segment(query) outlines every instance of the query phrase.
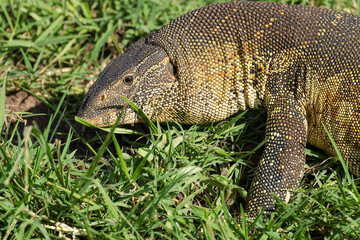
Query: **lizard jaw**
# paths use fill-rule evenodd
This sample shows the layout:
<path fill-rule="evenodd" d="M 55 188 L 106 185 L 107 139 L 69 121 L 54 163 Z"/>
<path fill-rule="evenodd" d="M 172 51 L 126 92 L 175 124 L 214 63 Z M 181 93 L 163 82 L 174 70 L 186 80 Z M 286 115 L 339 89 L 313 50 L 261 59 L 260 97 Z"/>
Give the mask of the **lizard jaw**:
<path fill-rule="evenodd" d="M 115 124 L 117 121 L 120 115 L 122 115 L 119 121 L 118 120 L 118 125 L 128 124 L 132 124 L 140 122 L 143 122 L 133 109 L 129 108 L 113 108 L 101 114 L 97 114 L 97 115 L 93 117 L 89 117 L 83 114 L 78 114 L 78 117 L 97 127 L 107 127 Z"/>

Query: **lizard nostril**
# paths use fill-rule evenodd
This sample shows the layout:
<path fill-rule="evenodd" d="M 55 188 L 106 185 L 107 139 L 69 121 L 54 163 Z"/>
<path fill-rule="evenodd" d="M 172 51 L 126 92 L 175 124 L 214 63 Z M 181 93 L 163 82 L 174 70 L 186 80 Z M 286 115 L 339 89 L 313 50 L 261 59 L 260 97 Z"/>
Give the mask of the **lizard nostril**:
<path fill-rule="evenodd" d="M 100 95 L 100 101 L 104 101 L 106 98 L 105 94 L 101 94 L 103 95 Z"/>

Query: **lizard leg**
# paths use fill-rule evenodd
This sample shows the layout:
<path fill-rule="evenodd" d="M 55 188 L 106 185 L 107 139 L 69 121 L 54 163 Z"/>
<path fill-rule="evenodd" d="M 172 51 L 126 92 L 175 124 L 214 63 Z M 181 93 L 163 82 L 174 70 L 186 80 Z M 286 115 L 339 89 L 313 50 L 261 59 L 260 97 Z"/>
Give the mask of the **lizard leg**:
<path fill-rule="evenodd" d="M 302 176 L 305 162 L 305 150 L 307 134 L 307 123 L 305 113 L 294 97 L 288 97 L 286 98 L 280 98 L 273 104 L 269 107 L 266 128 L 266 136 L 267 140 L 265 149 L 256 172 L 255 177 L 251 185 L 248 202 L 246 210 L 248 217 L 253 218 L 257 217 L 261 208 L 268 214 L 272 212 L 275 208 L 275 202 L 270 193 L 273 193 L 280 197 L 280 200 L 287 201 L 291 194 L 290 190 L 294 190 L 297 186 Z"/>

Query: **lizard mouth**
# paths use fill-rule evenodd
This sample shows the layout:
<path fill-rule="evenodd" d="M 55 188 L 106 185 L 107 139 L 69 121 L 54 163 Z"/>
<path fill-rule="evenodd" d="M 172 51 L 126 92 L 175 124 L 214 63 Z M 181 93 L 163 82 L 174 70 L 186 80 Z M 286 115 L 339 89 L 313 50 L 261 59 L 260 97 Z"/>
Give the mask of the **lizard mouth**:
<path fill-rule="evenodd" d="M 118 107 L 120 106 L 105 106 L 107 107 L 102 107 L 97 109 L 97 111 L 98 111 L 105 112 L 103 111 L 109 112 L 120 111 L 125 107 L 123 106 Z"/>
<path fill-rule="evenodd" d="M 135 123 L 144 122 L 138 115 L 136 112 L 131 109 L 129 109 L 122 107 L 103 107 L 103 108 L 96 110 L 96 115 L 92 116 L 91 116 L 80 114 L 76 115 L 80 118 L 97 127 L 108 127 L 115 124 L 116 123 L 119 125 L 129 124 L 133 125 Z M 121 116 L 119 120 L 118 122 L 119 115 L 120 116 Z"/>
<path fill-rule="evenodd" d="M 78 112 L 77 116 L 82 119 L 97 127 L 105 127 L 110 126 L 116 123 L 118 117 L 122 112 L 122 108 L 116 107 L 103 107 L 90 112 L 84 111 Z M 121 119 L 120 122 L 121 124 Z"/>

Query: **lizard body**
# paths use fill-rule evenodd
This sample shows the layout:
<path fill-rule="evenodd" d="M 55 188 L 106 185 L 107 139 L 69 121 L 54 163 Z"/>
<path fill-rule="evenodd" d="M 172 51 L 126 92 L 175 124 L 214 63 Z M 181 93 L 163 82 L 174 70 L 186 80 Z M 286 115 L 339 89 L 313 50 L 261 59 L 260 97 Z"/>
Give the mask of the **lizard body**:
<path fill-rule="evenodd" d="M 322 122 L 334 139 L 343 156 L 347 161 L 350 169 L 356 176 L 360 175 L 360 18 L 353 15 L 315 7 L 259 2 L 226 2 L 212 5 L 192 11 L 179 17 L 128 48 L 123 55 L 113 60 L 104 70 L 86 95 L 79 111 L 78 116 L 98 126 L 105 126 L 115 123 L 118 115 L 125 108 L 120 124 L 140 122 L 140 118 L 124 101 L 120 96 L 125 96 L 136 104 L 155 122 L 157 113 L 158 121 L 176 121 L 187 124 L 213 122 L 221 120 L 241 110 L 260 107 L 267 111 L 266 137 L 266 146 L 251 187 L 247 207 L 248 217 L 255 218 L 262 207 L 269 214 L 274 208 L 274 201 L 270 193 L 275 193 L 284 201 L 289 191 L 296 188 L 302 176 L 305 162 L 305 147 L 307 142 L 331 154 L 336 154 L 324 129 Z"/>

